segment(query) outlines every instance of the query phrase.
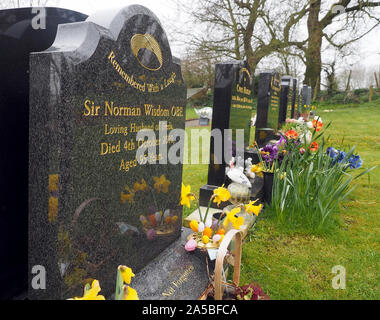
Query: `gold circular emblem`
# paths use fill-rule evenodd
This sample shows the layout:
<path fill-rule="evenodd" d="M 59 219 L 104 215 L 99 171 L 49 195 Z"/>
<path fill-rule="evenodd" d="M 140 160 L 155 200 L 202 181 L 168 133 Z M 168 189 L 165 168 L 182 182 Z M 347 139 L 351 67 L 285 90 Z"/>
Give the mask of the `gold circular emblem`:
<path fill-rule="evenodd" d="M 248 69 L 246 68 L 242 68 L 240 71 L 240 73 L 246 73 L 251 80 L 251 75 Z"/>
<path fill-rule="evenodd" d="M 133 54 L 136 58 L 140 64 L 142 66 L 146 69 L 150 70 L 151 71 L 157 71 L 162 68 L 163 62 L 162 52 L 159 44 L 153 36 L 149 34 L 136 34 L 132 37 L 131 42 L 131 49 Z M 159 67 L 155 68 L 151 68 L 143 64 L 140 60 L 138 56 L 138 54 L 141 49 L 146 49 L 151 51 L 156 57 L 159 63 Z"/>

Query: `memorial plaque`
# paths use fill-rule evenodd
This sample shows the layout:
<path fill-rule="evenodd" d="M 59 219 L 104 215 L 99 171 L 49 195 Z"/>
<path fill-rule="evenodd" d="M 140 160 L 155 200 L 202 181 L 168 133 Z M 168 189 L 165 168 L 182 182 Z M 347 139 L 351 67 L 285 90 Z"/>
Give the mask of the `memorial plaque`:
<path fill-rule="evenodd" d="M 50 47 L 54 41 L 59 24 L 86 20 L 86 15 L 70 10 L 55 8 L 41 8 L 37 10 L 30 8 L 19 8 L 15 9 L 0 10 L 0 123 L 2 143 L 2 155 L 0 159 L 1 176 L 0 183 L 1 194 L 0 207 L 0 299 L 11 298 L 27 290 L 28 266 L 28 164 L 29 106 L 29 54 L 33 52 L 42 51 Z M 43 24 L 38 17 L 44 15 Z M 31 23 L 35 19 L 35 25 Z"/>
<path fill-rule="evenodd" d="M 195 300 L 201 297 L 209 284 L 207 269 L 206 259 L 208 259 L 209 269 L 210 271 L 216 264 L 207 257 L 208 253 L 204 251 L 198 250 L 190 253 L 185 251 L 184 246 L 188 240 L 186 239 L 193 231 L 189 229 L 185 229 L 180 240 L 169 247 L 140 272 L 136 276 L 133 280 L 133 287 L 138 293 L 141 300 Z M 177 242 L 181 243 L 178 246 Z"/>
<path fill-rule="evenodd" d="M 30 163 L 29 196 L 29 268 L 38 265 L 44 266 L 47 274 L 47 290 L 29 290 L 32 299 L 64 299 L 83 294 L 83 283 L 93 278 L 99 280 L 102 288 L 102 294 L 109 298 L 115 290 L 116 270 L 119 265 L 127 265 L 137 273 L 181 235 L 182 209 L 179 205 L 182 176 L 182 164 L 164 164 L 168 149 L 182 145 L 184 140 L 176 136 L 171 129 L 185 129 L 186 87 L 183 80 L 179 60 L 172 56 L 167 37 L 157 17 L 149 10 L 137 4 L 121 9 L 96 13 L 84 22 L 60 25 L 54 45 L 44 52 L 31 55 Z M 156 148 L 156 154 L 145 154 L 137 159 L 137 149 L 141 147 Z M 137 138 L 137 133 L 154 134 L 149 139 Z"/>
<path fill-rule="evenodd" d="M 236 137 L 236 130 L 240 129 L 244 131 L 244 149 L 248 150 L 251 128 L 250 124 L 253 108 L 253 79 L 248 64 L 242 61 L 237 61 L 233 62 L 216 64 L 215 75 L 214 102 L 212 125 L 212 130 L 216 129 L 221 131 L 222 137 L 222 155 L 224 155 L 224 148 L 229 147 L 232 155 L 235 155 Z M 218 159 L 215 150 L 215 142 L 212 137 L 210 145 L 210 162 L 208 174 L 208 184 L 200 189 L 200 204 L 207 206 L 212 192 L 215 188 L 227 183 L 225 171 L 226 163 L 231 159 Z M 232 141 L 225 141 L 226 137 L 224 134 L 227 129 L 232 129 Z"/>
<path fill-rule="evenodd" d="M 266 144 L 269 140 L 273 139 L 278 128 L 279 110 L 279 99 L 281 88 L 280 78 L 278 73 L 274 71 L 268 71 L 260 74 L 258 97 L 256 128 L 255 140 L 260 147 Z"/>

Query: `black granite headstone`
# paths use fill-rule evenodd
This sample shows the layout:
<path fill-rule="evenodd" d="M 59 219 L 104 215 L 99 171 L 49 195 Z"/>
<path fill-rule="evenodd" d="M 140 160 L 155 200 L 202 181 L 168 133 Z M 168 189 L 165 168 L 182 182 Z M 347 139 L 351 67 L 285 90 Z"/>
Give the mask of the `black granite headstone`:
<path fill-rule="evenodd" d="M 215 74 L 214 103 L 212 123 L 212 130 L 216 129 L 221 131 L 222 139 L 222 154 L 224 158 L 224 147 L 232 147 L 232 154 L 235 152 L 234 148 L 236 140 L 236 130 L 240 129 L 244 130 L 244 148 L 248 151 L 251 127 L 250 125 L 253 108 L 253 80 L 248 63 L 241 61 L 216 64 Z M 212 137 L 210 145 L 210 162 L 208 174 L 208 183 L 200 191 L 200 205 L 207 206 L 211 195 L 214 189 L 228 183 L 225 172 L 226 164 L 231 159 L 216 159 L 215 146 L 215 141 Z M 232 141 L 225 141 L 225 136 L 224 134 L 226 129 L 232 129 Z"/>
<path fill-rule="evenodd" d="M 127 265 L 137 273 L 181 235 L 182 209 L 179 205 L 182 176 L 182 164 L 158 164 L 167 154 L 164 149 L 177 145 L 177 138 L 170 133 L 173 128 L 185 129 L 186 86 L 183 81 L 179 59 L 173 58 L 166 34 L 157 18 L 150 10 L 138 5 L 133 5 L 122 9 L 100 12 L 89 17 L 85 22 L 60 25 L 54 45 L 44 52 L 31 55 L 30 163 L 29 210 L 29 267 L 44 265 L 47 275 L 47 290 L 35 290 L 30 286 L 30 297 L 34 299 L 63 299 L 81 295 L 86 278 L 100 280 L 103 295 L 110 297 L 115 289 L 117 265 Z M 137 159 L 136 151 L 142 145 L 160 148 L 157 156 Z M 157 137 L 147 140 L 137 140 L 137 132 L 147 132 L 147 128 L 153 130 Z M 141 160 L 153 162 L 144 164 Z"/>
<path fill-rule="evenodd" d="M 281 86 L 280 77 L 278 73 L 274 71 L 268 71 L 260 74 L 258 97 L 256 128 L 255 140 L 260 147 L 264 145 L 271 140 L 275 138 L 275 134 L 278 128 L 279 111 L 279 107 Z"/>
<path fill-rule="evenodd" d="M 291 119 L 294 119 L 296 115 L 296 111 L 298 107 L 298 89 L 297 84 L 298 80 L 293 78 L 292 90 L 292 94 L 291 101 L 292 101 L 291 106 L 290 115 L 289 115 Z"/>
<path fill-rule="evenodd" d="M 45 18 L 40 27 L 31 23 L 41 13 L 38 11 L 32 12 L 32 8 L 0 10 L 0 122 L 1 138 L 3 142 L 0 160 L 0 188 L 1 192 L 0 209 L 0 299 L 13 297 L 27 290 L 28 264 L 28 165 L 29 91 L 29 54 L 33 52 L 42 51 L 50 47 L 54 41 L 59 24 L 86 20 L 86 15 L 70 10 L 55 8 L 45 8 Z"/>
<path fill-rule="evenodd" d="M 283 76 L 281 79 L 281 86 L 280 99 L 279 120 L 279 127 L 280 127 L 285 123 L 287 116 L 289 108 L 289 105 L 291 105 L 291 101 L 292 93 L 291 87 L 292 77 L 288 76 Z"/>
<path fill-rule="evenodd" d="M 300 114 L 305 117 L 309 114 L 311 105 L 312 93 L 312 89 L 311 87 L 307 85 L 303 85 L 302 92 L 302 104 L 300 108 Z"/>

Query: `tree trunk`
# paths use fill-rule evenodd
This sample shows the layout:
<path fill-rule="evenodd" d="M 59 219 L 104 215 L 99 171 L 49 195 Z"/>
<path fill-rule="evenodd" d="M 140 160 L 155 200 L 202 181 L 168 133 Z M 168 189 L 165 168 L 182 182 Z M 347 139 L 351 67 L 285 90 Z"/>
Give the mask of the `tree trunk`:
<path fill-rule="evenodd" d="M 314 91 L 316 90 L 317 94 L 320 90 L 320 85 L 318 84 L 318 80 L 321 76 L 322 65 L 321 58 L 322 36 L 323 36 L 322 27 L 319 20 L 319 15 L 321 8 L 321 0 L 312 0 L 311 4 L 307 23 L 309 36 L 308 41 L 308 46 L 305 53 L 306 62 L 305 83 L 311 86 Z"/>

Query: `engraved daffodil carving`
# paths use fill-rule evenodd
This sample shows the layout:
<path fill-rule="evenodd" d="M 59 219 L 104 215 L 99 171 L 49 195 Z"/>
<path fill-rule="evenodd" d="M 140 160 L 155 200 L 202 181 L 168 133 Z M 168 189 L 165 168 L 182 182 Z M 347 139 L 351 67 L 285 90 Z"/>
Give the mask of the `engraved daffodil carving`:
<path fill-rule="evenodd" d="M 154 183 L 155 181 L 154 187 L 157 191 L 158 193 L 162 192 L 164 193 L 168 193 L 169 191 L 169 187 L 171 184 L 172 183 L 168 180 L 167 180 L 165 175 L 160 176 L 162 177 L 153 177 Z"/>
<path fill-rule="evenodd" d="M 127 193 L 121 192 L 121 201 L 124 205 L 127 201 L 130 203 L 134 203 L 134 201 L 135 191 L 130 189 L 127 185 L 125 189 L 129 192 Z"/>
<path fill-rule="evenodd" d="M 143 192 L 146 191 L 147 187 L 146 181 L 143 179 L 142 178 L 141 183 L 137 182 L 134 185 L 134 191 L 138 192 L 139 191 Z"/>

